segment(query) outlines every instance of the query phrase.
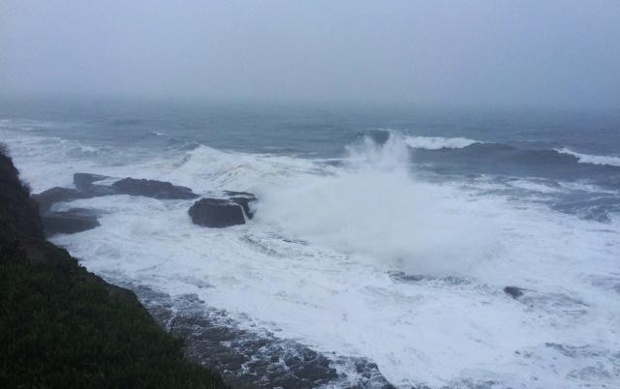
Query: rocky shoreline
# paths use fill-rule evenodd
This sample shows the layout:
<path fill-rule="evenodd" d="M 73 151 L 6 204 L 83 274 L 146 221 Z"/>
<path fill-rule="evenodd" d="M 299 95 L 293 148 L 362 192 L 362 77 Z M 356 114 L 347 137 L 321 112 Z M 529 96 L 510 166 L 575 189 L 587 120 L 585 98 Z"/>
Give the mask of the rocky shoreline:
<path fill-rule="evenodd" d="M 223 312 L 207 307 L 196 295 L 184 295 L 173 298 L 167 295 L 142 286 L 126 285 L 135 292 L 140 300 L 159 323 L 171 333 L 186 339 L 188 357 L 204 366 L 214 369 L 221 373 L 226 382 L 236 388 L 278 388 L 307 389 L 324 387 L 329 388 L 368 389 L 391 389 L 395 388 L 382 376 L 377 365 L 363 358 L 349 357 L 338 357 L 328 354 L 321 354 L 304 345 L 292 340 L 281 339 L 266 331 L 249 331 L 243 329 Z"/>
<path fill-rule="evenodd" d="M 58 212 L 53 205 L 60 202 L 67 204 L 74 200 L 121 194 L 156 198 L 161 200 L 180 199 L 198 199 L 188 210 L 188 216 L 194 224 L 209 228 L 221 228 L 245 223 L 254 216 L 254 203 L 258 200 L 252 193 L 224 191 L 221 198 L 199 198 L 191 189 L 160 181 L 129 178 L 117 178 L 87 173 L 74 173 L 74 188 L 55 187 L 30 197 L 26 188 L 20 181 L 10 159 L 3 155 L 0 161 L 3 182 L 12 170 L 12 182 L 3 186 L 2 196 L 7 197 L 5 211 L 15 210 L 13 217 L 6 217 L 7 225 L 13 225 L 18 221 L 25 225 L 16 227 L 20 232 L 5 230 L 2 242 L 2 253 L 6 254 L 8 241 L 16 236 L 31 242 L 42 242 L 62 254 L 52 256 L 72 270 L 77 268 L 96 285 L 126 300 L 143 314 L 148 310 L 148 325 L 157 324 L 162 337 L 185 340 L 184 355 L 192 362 L 207 368 L 201 372 L 210 376 L 206 386 L 178 385 L 172 386 L 160 385 L 151 387 L 207 387 L 218 388 L 227 385 L 238 388 L 274 387 L 289 388 L 341 387 L 348 388 L 390 388 L 394 387 L 381 375 L 376 364 L 362 358 L 342 357 L 321 354 L 295 341 L 278 338 L 267 332 L 244 330 L 222 312 L 216 312 L 195 296 L 188 295 L 174 298 L 138 285 L 113 286 L 81 268 L 69 254 L 44 240 L 57 233 L 75 233 L 99 226 L 97 210 L 83 208 L 71 208 Z M 8 189 L 13 187 L 22 198 L 17 202 Z M 39 255 L 44 263 L 49 261 L 49 254 Z M 24 247 L 35 247 L 34 243 L 18 243 Z M 31 261 L 32 254 L 25 254 L 25 262 Z M 18 205 L 19 201 L 28 205 Z"/>

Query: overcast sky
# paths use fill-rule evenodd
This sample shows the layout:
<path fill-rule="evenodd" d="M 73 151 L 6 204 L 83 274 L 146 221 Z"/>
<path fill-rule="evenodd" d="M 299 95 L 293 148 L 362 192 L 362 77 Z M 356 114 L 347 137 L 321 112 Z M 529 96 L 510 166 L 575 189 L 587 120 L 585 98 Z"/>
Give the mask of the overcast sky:
<path fill-rule="evenodd" d="M 544 0 L 364 1 L 315 1 L 99 0 L 0 0 L 0 87 L 4 93 L 41 94 L 113 95 L 258 100 L 356 101 L 478 105 L 516 105 L 574 107 L 620 107 L 620 0 Z"/>

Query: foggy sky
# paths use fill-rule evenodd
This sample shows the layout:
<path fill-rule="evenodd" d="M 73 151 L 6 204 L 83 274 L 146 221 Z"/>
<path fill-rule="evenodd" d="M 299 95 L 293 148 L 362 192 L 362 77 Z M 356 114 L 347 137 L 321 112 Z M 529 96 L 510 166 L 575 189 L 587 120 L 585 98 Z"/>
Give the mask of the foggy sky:
<path fill-rule="evenodd" d="M 349 101 L 473 105 L 513 105 L 569 107 L 620 108 L 620 0 L 498 1 L 494 0 L 414 1 L 321 1 L 91 0 L 0 0 L 0 93 L 34 95 L 80 95 L 265 100 Z"/>

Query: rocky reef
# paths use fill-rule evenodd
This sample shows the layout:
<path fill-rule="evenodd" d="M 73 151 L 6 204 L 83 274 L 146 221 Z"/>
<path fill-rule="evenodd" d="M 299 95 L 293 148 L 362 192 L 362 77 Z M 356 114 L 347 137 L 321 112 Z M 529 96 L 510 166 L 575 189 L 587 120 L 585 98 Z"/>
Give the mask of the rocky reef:
<path fill-rule="evenodd" d="M 54 187 L 32 196 L 38 205 L 43 223 L 43 229 L 45 236 L 50 237 L 58 233 L 70 234 L 98 227 L 97 212 L 82 208 L 73 208 L 61 212 L 53 211 L 52 207 L 57 203 L 113 195 L 124 195 L 148 197 L 163 200 L 183 200 L 194 199 L 200 197 L 189 188 L 176 185 L 165 181 L 138 179 L 128 177 L 121 179 L 103 175 L 79 172 L 74 174 L 73 179 L 75 188 Z M 222 198 L 203 198 L 195 202 L 187 212 L 194 224 L 205 227 L 220 228 L 243 224 L 254 217 L 254 204 L 257 200 L 256 196 L 246 192 L 224 191 Z"/>

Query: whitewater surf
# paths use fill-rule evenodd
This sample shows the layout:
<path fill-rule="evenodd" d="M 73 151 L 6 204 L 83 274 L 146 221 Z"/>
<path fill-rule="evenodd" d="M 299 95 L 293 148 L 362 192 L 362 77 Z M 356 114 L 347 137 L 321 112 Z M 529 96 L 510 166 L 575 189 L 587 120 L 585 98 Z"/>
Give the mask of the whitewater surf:
<path fill-rule="evenodd" d="M 266 129 L 268 141 L 236 143 L 240 133 L 192 130 L 209 121 L 199 116 L 171 126 L 168 117 L 137 109 L 136 120 L 112 109 L 87 120 L 67 112 L 48 119 L 34 112 L 2 112 L 0 139 L 7 144 L 19 169 L 36 193 L 55 186 L 71 187 L 73 172 L 162 180 L 189 187 L 202 197 L 217 196 L 227 190 L 252 192 L 258 197 L 255 217 L 246 224 L 222 229 L 203 228 L 192 224 L 187 212 L 194 200 L 165 200 L 117 194 L 56 204 L 55 211 L 78 207 L 97 210 L 101 226 L 82 233 L 53 237 L 54 242 L 67 248 L 87 268 L 110 281 L 133 287 L 152 310 L 165 303 L 169 317 L 191 310 L 207 312 L 210 319 L 234 327 L 239 339 L 267 338 L 283 354 L 287 348 L 325 359 L 337 373 L 322 384 L 327 387 L 393 385 L 397 387 L 532 388 L 615 387 L 620 371 L 620 223 L 618 215 L 619 156 L 601 149 L 591 151 L 573 142 L 562 147 L 548 144 L 542 129 L 535 143 L 490 136 L 483 129 L 456 134 L 446 131 L 429 136 L 414 119 L 401 129 L 391 124 L 360 126 L 366 116 L 332 130 L 313 110 L 303 117 L 285 113 L 252 117 Z M 233 115 L 219 119 L 222 127 L 250 131 Z M 253 358 L 269 363 L 274 353 L 261 353 L 247 342 Z M 310 116 L 317 133 L 303 135 Z"/>

